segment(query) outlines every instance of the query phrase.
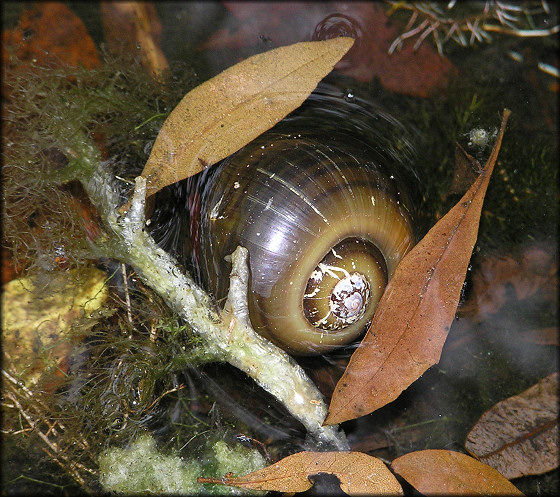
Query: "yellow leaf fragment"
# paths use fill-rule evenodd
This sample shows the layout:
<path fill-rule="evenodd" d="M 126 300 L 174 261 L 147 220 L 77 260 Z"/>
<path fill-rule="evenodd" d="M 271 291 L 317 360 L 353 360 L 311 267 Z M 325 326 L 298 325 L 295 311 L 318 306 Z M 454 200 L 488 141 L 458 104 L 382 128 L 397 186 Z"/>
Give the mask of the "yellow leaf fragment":
<path fill-rule="evenodd" d="M 345 372 L 335 388 L 325 425 L 335 424 L 368 414 L 392 401 L 431 366 L 438 362 L 448 332 L 455 315 L 467 269 L 477 237 L 479 221 L 484 198 L 498 153 L 510 111 L 504 110 L 501 130 L 485 168 L 462 198 L 426 235 L 400 262 L 379 303 L 369 330 L 359 347 L 354 353 Z"/>
<path fill-rule="evenodd" d="M 69 334 L 73 321 L 84 314 L 89 315 L 102 306 L 108 295 L 106 283 L 107 277 L 105 272 L 94 268 L 88 268 L 80 271 L 72 270 L 62 273 L 53 272 L 49 277 L 48 284 L 42 285 L 29 277 L 15 279 L 4 285 L 2 303 L 3 352 L 18 378 L 29 386 L 35 384 L 48 365 L 57 364 L 64 358 L 70 347 Z"/>
<path fill-rule="evenodd" d="M 147 196 L 154 194 L 162 188 L 195 174 L 235 152 L 273 126 L 301 104 L 351 47 L 354 41 L 346 36 L 322 41 L 302 42 L 253 56 L 233 66 L 195 88 L 185 96 L 165 121 L 141 175 L 147 179 Z"/>
<path fill-rule="evenodd" d="M 289 456 L 265 468 L 240 477 L 216 479 L 208 479 L 198 478 L 200 483 L 216 483 L 256 490 L 287 492 L 304 492 L 313 486 L 309 476 L 325 473 L 334 475 L 338 478 L 342 491 L 350 495 L 403 495 L 402 488 L 394 476 L 381 460 L 360 452 L 301 452 Z"/>

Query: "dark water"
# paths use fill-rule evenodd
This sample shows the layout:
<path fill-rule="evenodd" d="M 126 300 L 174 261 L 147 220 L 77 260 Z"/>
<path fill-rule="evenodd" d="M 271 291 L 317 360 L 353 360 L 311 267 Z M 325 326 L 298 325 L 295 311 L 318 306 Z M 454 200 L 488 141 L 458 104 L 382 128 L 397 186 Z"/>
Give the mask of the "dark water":
<path fill-rule="evenodd" d="M 430 99 L 388 92 L 376 79 L 366 84 L 341 75 L 335 80 L 353 96 L 374 102 L 408 129 L 416 156 L 413 168 L 420 181 L 419 232 L 423 232 L 460 197 L 447 194 L 453 174 L 455 140 L 483 163 L 490 148 L 472 145 L 472 129 L 483 128 L 490 136 L 498 126 L 502 109 L 509 108 L 513 113 L 485 202 L 478 241 L 471 261 L 461 306 L 442 353 L 441 360 L 391 404 L 370 415 L 348 423 L 344 427 L 353 448 L 389 460 L 416 449 L 439 448 L 463 451 L 465 438 L 480 415 L 496 403 L 521 392 L 558 369 L 557 345 L 539 343 L 533 332 L 557 328 L 558 79 L 542 71 L 543 64 L 557 65 L 558 37 L 528 39 L 492 34 L 493 42 L 461 47 L 450 40 L 444 47 L 446 55 L 462 75 Z M 340 13 L 340 5 L 323 8 L 321 23 L 308 23 L 313 16 L 300 16 L 295 3 L 293 19 L 286 3 L 279 23 L 261 21 L 257 14 L 240 21 L 222 3 L 162 2 L 156 6 L 163 25 L 162 47 L 171 64 L 178 60 L 193 66 L 201 82 L 247 56 L 281 45 L 296 31 L 304 41 L 331 32 L 340 20 L 345 29 L 363 36 L 360 20 Z M 279 453 L 302 445 L 303 435 L 278 406 L 226 366 L 206 366 L 202 375 L 191 374 L 212 399 L 222 398 L 221 408 L 246 425 L 255 427 L 255 438 L 274 439 Z M 325 357 L 300 360 L 325 393 L 329 395 L 352 350 L 344 350 Z M 10 465 L 9 480 L 21 473 L 45 482 L 59 467 L 35 468 L 7 446 L 4 465 Z M 69 6 L 82 18 L 97 45 L 103 40 L 98 5 L 70 1 Z M 557 485 L 557 476 L 552 473 L 513 481 L 527 495 L 552 494 Z M 5 493 L 12 494 L 19 491 L 65 493 L 65 488 L 21 480 L 5 482 Z M 218 48 L 201 50 L 201 44 L 220 29 L 232 39 Z M 8 3 L 5 8 L 5 26 L 14 22 L 20 6 Z M 242 25 L 259 40 L 255 43 L 235 41 Z M 258 400 L 252 406 L 243 403 L 246 394 Z M 550 25 L 557 24 L 557 16 L 550 14 Z"/>

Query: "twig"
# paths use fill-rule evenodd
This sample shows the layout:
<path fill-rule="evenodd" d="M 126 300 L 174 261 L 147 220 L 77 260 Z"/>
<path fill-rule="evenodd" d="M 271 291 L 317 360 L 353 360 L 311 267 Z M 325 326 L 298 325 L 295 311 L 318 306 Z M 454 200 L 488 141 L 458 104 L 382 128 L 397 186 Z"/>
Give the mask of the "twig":
<path fill-rule="evenodd" d="M 60 435 L 60 430 L 66 430 L 65 426 L 57 420 L 52 423 L 44 417 L 43 413 L 48 411 L 48 408 L 39 397 L 5 370 L 3 369 L 2 374 L 8 381 L 9 391 L 4 393 L 5 398 L 11 400 L 13 404 L 10 408 L 15 408 L 30 427 L 8 432 L 11 436 L 22 433 L 36 433 L 44 444 L 41 448 L 47 455 L 64 469 L 80 486 L 85 486 L 85 480 L 82 473 L 96 474 L 95 469 L 72 459 L 64 453 L 53 439 Z M 89 446 L 83 435 L 79 435 L 77 441 L 80 445 L 80 450 L 88 455 L 90 460 L 95 461 L 89 451 Z M 19 400 L 25 401 L 33 412 L 27 411 Z M 41 430 L 40 423 L 46 424 L 47 428 L 46 434 Z"/>
<path fill-rule="evenodd" d="M 544 37 L 553 35 L 560 32 L 560 25 L 553 26 L 552 28 L 546 29 L 534 29 L 528 30 L 512 29 L 508 29 L 498 25 L 488 24 L 483 24 L 483 29 L 487 31 L 495 32 L 519 37 Z"/>
<path fill-rule="evenodd" d="M 130 297 L 128 289 L 128 278 L 126 269 L 126 265 L 123 263 L 121 263 L 121 268 L 123 275 L 123 282 L 127 312 L 127 318 L 131 326 L 133 322 L 132 319 L 131 304 Z"/>
<path fill-rule="evenodd" d="M 237 251 L 233 258 L 234 268 L 232 272 L 230 293 L 226 310 L 220 315 L 208 295 L 197 285 L 189 274 L 180 270 L 178 264 L 172 256 L 160 248 L 146 231 L 144 211 L 146 191 L 146 180 L 140 176 L 135 179 L 135 187 L 128 211 L 119 216 L 118 205 L 119 201 L 118 190 L 110 172 L 102 167 L 95 167 L 97 153 L 84 136 L 77 159 L 78 163 L 70 166 L 83 171 L 86 164 L 86 177 L 79 178 L 107 226 L 107 238 L 100 248 L 107 257 L 116 258 L 132 267 L 145 284 L 153 288 L 176 313 L 187 322 L 205 342 L 204 352 L 210 359 L 227 362 L 242 370 L 286 407 L 291 414 L 304 425 L 310 435 L 309 448 L 349 450 L 345 435 L 336 428 L 321 426 L 327 411 L 322 395 L 300 367 L 290 356 L 254 331 L 249 323 L 247 307 L 247 290 L 248 268 L 243 249 Z"/>
<path fill-rule="evenodd" d="M 301 367 L 288 355 L 255 332 L 250 324 L 247 300 L 249 274 L 248 263 L 248 250 L 243 247 L 238 247 L 232 255 L 232 267 L 229 293 L 222 315 L 224 323 L 228 324 L 230 348 L 235 353 L 228 357 L 228 362 L 251 375 L 259 385 L 277 398 L 281 399 L 293 416 L 302 421 L 311 435 L 329 445 L 334 444 L 338 450 L 348 450 L 345 438 L 336 428 L 332 430 L 322 426 L 328 409 L 315 385 L 309 380 Z M 247 348 L 250 344 L 250 360 L 237 352 Z"/>

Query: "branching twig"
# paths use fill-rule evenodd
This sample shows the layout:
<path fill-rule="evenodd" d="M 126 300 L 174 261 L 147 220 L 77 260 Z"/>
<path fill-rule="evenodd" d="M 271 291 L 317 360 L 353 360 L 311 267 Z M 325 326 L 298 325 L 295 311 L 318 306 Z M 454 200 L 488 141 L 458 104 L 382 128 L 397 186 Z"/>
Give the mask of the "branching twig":
<path fill-rule="evenodd" d="M 305 425 L 310 434 L 328 446 L 334 445 L 337 449 L 347 450 L 348 446 L 342 434 L 335 429 L 330 431 L 328 426 L 323 427 L 322 423 L 327 413 L 327 408 L 320 393 L 299 365 L 288 355 L 255 332 L 250 324 L 247 300 L 249 274 L 248 265 L 248 249 L 239 246 L 232 255 L 232 266 L 229 295 L 222 314 L 224 324 L 228 326 L 228 345 L 227 362 L 241 369 L 254 378 L 259 385 L 284 403 L 291 413 Z"/>
<path fill-rule="evenodd" d="M 122 215 L 118 214 L 119 197 L 117 187 L 111 173 L 101 166 L 95 167 L 97 154 L 93 146 L 86 145 L 85 136 L 80 151 L 75 150 L 80 165 L 73 165 L 73 169 L 87 173 L 80 180 L 103 219 L 107 230 L 106 239 L 100 248 L 105 256 L 117 259 L 132 266 L 144 283 L 153 288 L 178 315 L 190 324 L 193 329 L 205 342 L 205 352 L 212 360 L 228 362 L 246 373 L 285 406 L 292 415 L 304 425 L 311 437 L 311 448 L 347 450 L 348 446 L 345 436 L 335 428 L 322 426 L 327 410 L 321 394 L 313 383 L 295 361 L 283 351 L 256 333 L 251 327 L 247 312 L 247 286 L 248 274 L 246 250 L 240 249 L 234 254 L 230 293 L 226 308 L 220 316 L 208 295 L 197 285 L 189 274 L 181 271 L 174 258 L 161 249 L 145 229 L 144 211 L 146 188 L 146 180 L 141 177 L 136 178 L 134 191 L 128 211 Z"/>

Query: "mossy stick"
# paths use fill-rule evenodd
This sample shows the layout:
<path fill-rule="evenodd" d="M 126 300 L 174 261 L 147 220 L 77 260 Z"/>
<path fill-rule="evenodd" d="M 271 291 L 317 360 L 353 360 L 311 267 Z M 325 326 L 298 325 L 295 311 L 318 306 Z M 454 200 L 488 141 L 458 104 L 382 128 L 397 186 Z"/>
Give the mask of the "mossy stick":
<path fill-rule="evenodd" d="M 349 448 L 343 433 L 335 427 L 332 431 L 321 425 L 328 411 L 320 393 L 301 367 L 285 352 L 255 332 L 250 323 L 247 298 L 249 276 L 248 259 L 248 249 L 238 246 L 231 258 L 232 266 L 228 299 L 221 314 L 224 325 L 228 327 L 224 352 L 227 362 L 242 370 L 252 377 L 261 387 L 283 402 L 293 416 L 302 422 L 312 437 L 326 448 L 332 447 L 341 450 L 348 450 Z"/>
<path fill-rule="evenodd" d="M 180 270 L 175 259 L 158 246 L 145 228 L 144 212 L 146 189 L 146 180 L 142 177 L 137 177 L 130 207 L 122 216 L 118 214 L 119 195 L 113 178 L 109 170 L 100 165 L 93 170 L 89 168 L 89 175 L 81 180 L 92 201 L 97 207 L 110 233 L 102 248 L 106 256 L 116 258 L 131 265 L 145 284 L 153 288 L 179 316 L 186 320 L 196 333 L 205 340 L 204 354 L 215 360 L 227 362 L 243 371 L 285 406 L 292 415 L 305 426 L 310 437 L 308 443 L 310 449 L 337 450 L 349 450 L 344 433 L 336 427 L 322 427 L 327 409 L 321 394 L 299 365 L 286 353 L 256 333 L 250 325 L 247 309 L 247 289 L 248 273 L 246 249 L 238 249 L 232 257 L 233 265 L 230 294 L 225 309 L 220 315 L 207 294 L 195 283 L 190 275 Z M 93 163 L 92 157 L 83 158 L 89 165 Z M 94 151 L 81 148 L 88 155 Z"/>

